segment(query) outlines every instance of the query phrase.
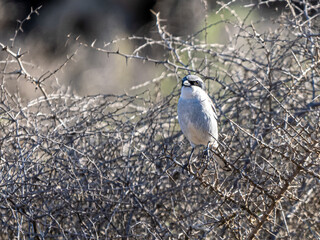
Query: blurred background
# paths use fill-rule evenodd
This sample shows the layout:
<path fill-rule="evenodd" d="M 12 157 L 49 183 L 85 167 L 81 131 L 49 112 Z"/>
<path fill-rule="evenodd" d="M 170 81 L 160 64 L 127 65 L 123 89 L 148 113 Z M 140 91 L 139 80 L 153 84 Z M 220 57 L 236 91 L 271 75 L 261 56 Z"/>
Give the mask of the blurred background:
<path fill-rule="evenodd" d="M 12 46 L 17 51 L 20 47 L 22 52 L 26 52 L 23 59 L 27 62 L 30 73 L 37 77 L 48 71 L 54 71 L 65 61 L 66 57 L 74 52 L 77 46 L 68 40 L 68 34 L 72 38 L 80 36 L 78 41 L 90 45 L 94 40 L 97 47 L 103 47 L 103 44 L 113 40 L 134 35 L 139 36 L 153 37 L 157 36 L 155 18 L 150 9 L 160 13 L 161 19 L 165 19 L 164 24 L 169 32 L 175 36 L 185 37 L 196 32 L 205 26 L 205 16 L 209 24 L 218 20 L 223 16 L 217 16 L 216 13 L 220 6 L 215 0 L 202 1 L 198 0 L 72 0 L 48 0 L 44 1 L 28 0 L 0 0 L 0 41 L 7 46 Z M 47 85 L 54 91 L 69 92 L 81 95 L 104 93 L 122 93 L 134 86 L 159 76 L 163 69 L 152 64 L 131 60 L 127 63 L 124 58 L 117 56 L 108 56 L 87 48 L 80 48 L 72 62 L 56 75 L 57 80 Z M 285 1 L 276 1 L 271 4 L 260 4 L 249 16 L 255 20 L 262 18 L 271 19 L 273 15 L 279 14 L 285 8 Z M 17 82 L 17 77 L 12 75 L 11 89 L 23 88 L 22 95 L 28 98 L 35 94 L 34 85 L 26 84 L 21 79 Z M 224 28 L 215 27 L 210 30 L 209 41 L 220 43 L 225 41 Z M 128 41 L 119 47 L 121 52 L 130 54 L 136 46 L 134 41 Z M 16 38 L 12 40 L 16 33 L 21 21 L 27 17 L 31 10 L 38 8 L 39 15 L 33 13 L 31 18 L 24 22 L 22 26 L 23 32 L 18 32 Z M 263 2 L 264 1 L 237 1 L 238 7 L 243 9 L 244 15 L 251 9 L 244 5 L 249 4 Z M 161 59 L 161 49 L 146 54 L 156 56 Z M 0 53 L 1 61 L 6 55 Z M 172 78 L 173 86 L 177 83 Z"/>

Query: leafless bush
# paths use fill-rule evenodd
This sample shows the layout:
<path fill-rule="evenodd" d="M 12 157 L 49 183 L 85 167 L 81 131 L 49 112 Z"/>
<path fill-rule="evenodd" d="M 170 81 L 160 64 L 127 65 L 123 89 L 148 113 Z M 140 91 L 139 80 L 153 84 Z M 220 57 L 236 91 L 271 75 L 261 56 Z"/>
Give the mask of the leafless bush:
<path fill-rule="evenodd" d="M 78 45 L 111 56 L 120 56 L 130 61 L 138 60 L 156 64 L 156 68 L 162 71 L 159 77 L 133 89 L 139 93 L 135 95 L 101 95 L 80 97 L 64 94 L 47 93 L 44 83 L 50 79 L 72 59 L 73 54 L 54 72 L 36 76 L 29 74 L 21 54 L 1 43 L 3 59 L 1 63 L 1 153 L 0 192 L 1 238 L 64 239 L 96 239 L 101 238 L 148 239 L 316 239 L 320 237 L 319 190 L 320 124 L 320 103 L 319 66 L 320 62 L 319 33 L 319 5 L 306 4 L 302 11 L 288 0 L 286 10 L 276 18 L 271 30 L 259 31 L 261 24 L 247 21 L 251 13 L 266 2 L 244 6 L 250 10 L 245 18 L 239 17 L 233 7 L 233 3 L 222 4 L 217 14 L 223 12 L 231 14 L 231 18 L 214 23 L 206 22 L 206 26 L 190 37 L 176 37 L 166 31 L 159 13 L 155 13 L 157 34 L 154 38 L 136 37 L 113 41 L 100 48 L 92 44 L 85 44 L 75 40 Z M 219 111 L 220 146 L 213 156 L 202 154 L 203 148 L 199 148 L 198 156 L 188 171 L 182 171 L 182 165 L 186 162 L 191 149 L 182 135 L 177 122 L 176 106 L 179 93 L 177 86 L 167 97 L 161 93 L 162 80 L 173 78 L 178 80 L 188 73 L 198 74 L 207 80 L 208 89 Z M 5 82 L 17 75 L 33 83 L 43 96 L 28 102 L 22 101 L 19 96 L 8 93 Z M 208 31 L 218 25 L 224 26 L 231 40 L 223 45 L 207 43 Z M 139 44 L 132 53 L 125 53 L 115 47 L 121 41 L 131 41 Z M 231 170 L 231 175 L 216 164 L 218 158 L 226 163 Z M 161 49 L 163 55 L 153 57 L 151 49 Z"/>

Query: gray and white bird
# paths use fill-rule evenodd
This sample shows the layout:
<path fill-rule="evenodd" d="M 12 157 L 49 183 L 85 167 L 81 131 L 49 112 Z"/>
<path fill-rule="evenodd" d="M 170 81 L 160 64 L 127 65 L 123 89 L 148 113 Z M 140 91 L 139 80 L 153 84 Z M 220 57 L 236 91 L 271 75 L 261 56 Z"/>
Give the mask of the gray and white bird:
<path fill-rule="evenodd" d="M 182 83 L 181 94 L 178 103 L 178 120 L 182 131 L 185 136 L 189 141 L 192 147 L 192 150 L 189 157 L 188 162 L 188 166 L 192 156 L 195 146 L 199 145 L 203 145 L 208 147 L 217 148 L 218 146 L 218 131 L 217 116 L 216 111 L 214 105 L 212 101 L 205 91 L 205 87 L 204 83 L 201 78 L 195 75 L 187 75 L 182 79 Z"/>

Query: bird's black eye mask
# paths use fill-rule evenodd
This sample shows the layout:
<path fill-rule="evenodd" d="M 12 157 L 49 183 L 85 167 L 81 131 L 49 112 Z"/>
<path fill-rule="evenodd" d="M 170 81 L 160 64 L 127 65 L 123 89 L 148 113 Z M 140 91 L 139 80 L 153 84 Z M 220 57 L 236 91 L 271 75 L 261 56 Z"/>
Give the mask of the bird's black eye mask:
<path fill-rule="evenodd" d="M 182 81 L 182 86 L 189 87 L 193 86 L 191 85 L 196 86 L 198 86 L 203 89 L 205 89 L 204 83 L 201 81 L 196 81 L 198 80 L 194 81 L 185 79 Z"/>

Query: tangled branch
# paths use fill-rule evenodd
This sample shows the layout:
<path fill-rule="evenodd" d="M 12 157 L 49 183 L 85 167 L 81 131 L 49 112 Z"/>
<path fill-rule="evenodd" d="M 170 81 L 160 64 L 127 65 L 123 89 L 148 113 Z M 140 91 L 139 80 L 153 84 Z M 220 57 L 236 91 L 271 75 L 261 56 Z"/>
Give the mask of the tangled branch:
<path fill-rule="evenodd" d="M 320 158 L 320 101 L 319 69 L 320 57 L 319 13 L 311 15 L 320 5 L 306 4 L 303 10 L 287 0 L 287 10 L 277 16 L 271 30 L 261 31 L 261 22 L 248 21 L 255 10 L 267 1 L 252 5 L 246 5 L 247 14 L 244 18 L 237 14 L 236 0 L 225 3 L 221 3 L 217 14 L 229 14 L 230 18 L 211 23 L 207 15 L 205 27 L 191 36 L 177 37 L 168 32 L 160 17 L 160 13 L 154 13 L 157 35 L 150 37 L 133 37 L 115 40 L 100 47 L 73 39 L 75 44 L 112 57 L 116 54 L 129 62 L 135 60 L 159 65 L 162 72 L 154 79 L 132 88 L 135 93 L 119 95 L 97 95 L 81 97 L 58 93 L 47 93 L 43 82 L 53 78 L 57 71 L 67 68 L 67 64 L 75 55 L 69 57 L 51 73 L 45 73 L 38 77 L 30 75 L 23 59 L 24 55 L 1 43 L 1 48 L 6 57 L 1 63 L 0 142 L 0 200 L 0 238 L 25 238 L 44 239 L 48 238 L 77 239 L 121 238 L 134 239 L 261 239 L 277 238 L 308 239 L 319 238 L 319 196 Z M 176 81 L 188 73 L 199 74 L 206 82 L 208 91 L 219 111 L 219 148 L 211 155 L 203 154 L 203 148 L 199 147 L 188 171 L 181 169 L 187 160 L 191 149 L 180 130 L 177 119 L 176 108 L 179 92 Z M 7 90 L 6 80 L 13 76 L 22 77 L 36 86 L 43 93 L 40 98 L 24 102 Z M 210 43 L 210 33 L 218 26 L 223 26 L 230 40 L 224 44 Z M 164 96 L 159 85 L 166 79 L 173 79 L 173 91 Z M 138 45 L 128 54 L 118 48 L 120 42 L 127 42 Z M 217 161 L 224 161 L 231 173 L 220 167 Z M 8 73 L 8 67 L 16 69 Z"/>

